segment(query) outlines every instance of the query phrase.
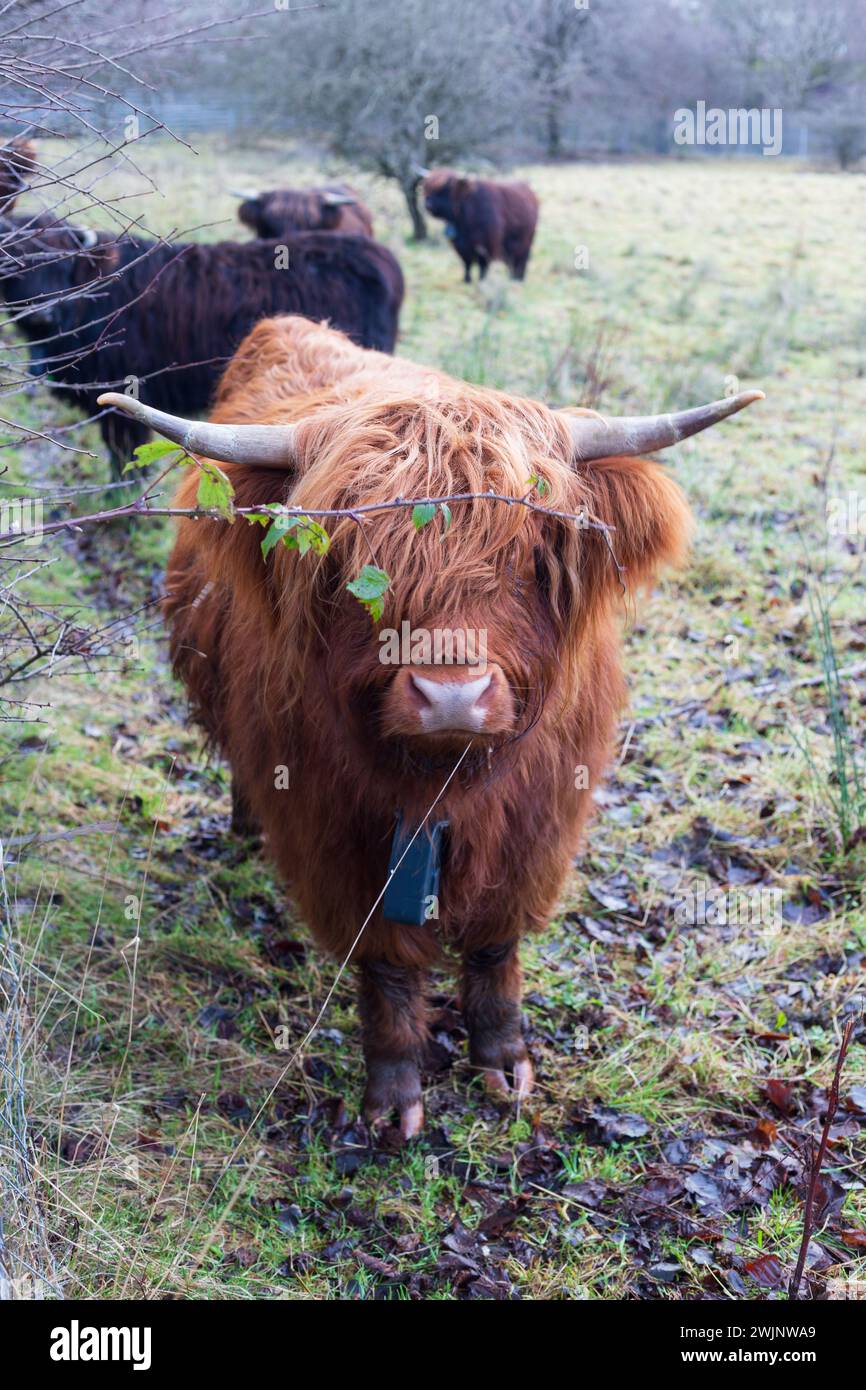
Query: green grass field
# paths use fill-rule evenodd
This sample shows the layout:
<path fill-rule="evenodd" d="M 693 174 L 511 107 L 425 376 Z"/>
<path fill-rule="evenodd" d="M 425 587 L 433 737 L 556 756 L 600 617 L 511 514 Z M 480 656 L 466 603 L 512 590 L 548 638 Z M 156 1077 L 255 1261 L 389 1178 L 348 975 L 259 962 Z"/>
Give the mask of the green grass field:
<path fill-rule="evenodd" d="M 522 170 L 541 196 L 541 222 L 526 284 L 511 284 L 501 266 L 470 288 L 437 223 L 428 242 L 412 245 L 398 192 L 361 174 L 287 158 L 281 149 L 196 142 L 199 153 L 146 141 L 137 160 L 161 191 L 146 197 L 134 171 L 105 184 L 152 231 L 234 236 L 232 188 L 347 173 L 370 201 L 379 235 L 400 257 L 408 285 L 398 352 L 473 380 L 550 400 L 627 413 L 697 404 L 739 385 L 764 387 L 767 401 L 667 457 L 698 518 L 693 560 L 631 616 L 625 656 L 632 695 L 619 750 L 585 849 L 548 933 L 525 946 L 527 1028 L 540 1081 L 521 1113 L 486 1098 L 470 1073 L 449 975 L 436 979 L 436 1047 L 427 1081 L 428 1131 L 410 1148 L 370 1140 L 357 1118 L 363 1075 L 351 980 L 345 977 L 299 1065 L 287 1065 L 325 998 L 337 965 L 317 955 L 267 866 L 229 835 L 226 769 L 206 762 L 169 673 L 155 599 L 171 537 L 167 524 L 80 532 L 40 550 L 56 561 L 31 579 L 32 591 L 96 627 L 116 622 L 114 645 L 86 671 L 70 661 L 24 693 L 39 721 L 2 726 L 7 869 L 25 968 L 28 1088 L 38 1187 L 60 1280 L 67 1297 L 318 1298 L 753 1298 L 778 1296 L 800 1241 L 807 1137 L 817 1133 L 845 1019 L 857 1016 L 808 1271 L 835 1298 L 866 1277 L 866 920 L 862 892 L 866 844 L 843 844 L 839 820 L 866 822 L 851 763 L 862 756 L 866 683 L 863 536 L 828 534 L 827 499 L 866 491 L 866 311 L 852 286 L 862 238 L 863 180 L 768 160 L 553 166 Z M 685 926 L 674 920 L 673 894 L 697 886 L 778 894 L 782 919 Z M 7 458 L 5 493 L 108 478 L 105 460 L 81 460 L 36 440 Z M 6 408 L 42 429 L 75 418 L 42 393 Z M 835 702 L 823 672 L 834 658 L 841 675 Z M 815 634 L 819 607 L 827 605 L 830 645 Z"/>

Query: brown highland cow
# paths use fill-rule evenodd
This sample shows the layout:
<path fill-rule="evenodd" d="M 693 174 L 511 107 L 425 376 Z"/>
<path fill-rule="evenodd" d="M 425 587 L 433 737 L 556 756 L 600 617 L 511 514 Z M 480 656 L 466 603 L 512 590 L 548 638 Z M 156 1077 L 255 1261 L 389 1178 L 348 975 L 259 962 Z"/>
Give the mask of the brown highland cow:
<path fill-rule="evenodd" d="M 435 370 L 356 347 L 340 333 L 294 316 L 261 321 L 245 339 L 223 377 L 210 425 L 163 416 L 128 397 L 109 396 L 108 402 L 201 455 L 226 462 L 239 507 L 284 502 L 305 510 L 356 509 L 399 499 L 489 492 L 525 499 L 532 476 L 544 480 L 542 512 L 486 497 L 455 505 L 447 531 L 437 520 L 416 531 L 405 511 L 324 518 L 331 545 L 320 557 L 277 545 L 263 562 L 260 526 L 206 519 L 181 521 L 169 567 L 166 605 L 175 667 L 187 687 L 195 714 L 230 762 L 239 792 L 264 832 L 266 845 L 321 947 L 356 966 L 367 1079 L 365 1110 L 372 1122 L 397 1111 L 404 1137 L 423 1124 L 421 1073 L 428 1036 L 425 973 L 448 944 L 462 959 L 461 1000 L 472 1064 L 496 1093 L 527 1095 L 534 1073 L 521 1031 L 519 942 L 524 933 L 545 927 L 574 857 L 614 740 L 625 692 L 619 652 L 623 583 L 631 594 L 687 551 L 690 515 L 679 488 L 656 462 L 640 457 L 719 421 L 760 396 L 756 391 L 675 415 L 605 420 L 466 384 Z M 347 587 L 371 561 L 391 576 L 380 627 L 485 632 L 487 665 L 383 664 L 381 633 Z M 400 816 L 406 827 L 448 821 L 438 914 L 414 923 L 378 908 Z M 194 507 L 198 481 L 192 469 L 176 496 L 179 507 Z M 557 513 L 582 514 L 593 526 Z"/>
<path fill-rule="evenodd" d="M 538 198 L 525 182 L 508 182 L 462 177 L 450 169 L 442 168 L 427 173 L 424 182 L 425 206 L 430 215 L 443 220 L 453 245 L 464 264 L 464 280 L 470 282 L 472 264 L 479 264 L 479 278 L 483 279 L 492 260 L 501 260 L 507 265 L 514 279 L 524 279 L 538 219 Z"/>
<path fill-rule="evenodd" d="M 346 184 L 336 183 L 328 186 L 306 189 L 278 189 L 260 193 L 240 192 L 235 195 L 242 199 L 238 212 L 239 220 L 262 238 L 277 238 L 291 231 L 336 231 L 352 235 L 373 236 L 372 216 L 357 194 Z"/>

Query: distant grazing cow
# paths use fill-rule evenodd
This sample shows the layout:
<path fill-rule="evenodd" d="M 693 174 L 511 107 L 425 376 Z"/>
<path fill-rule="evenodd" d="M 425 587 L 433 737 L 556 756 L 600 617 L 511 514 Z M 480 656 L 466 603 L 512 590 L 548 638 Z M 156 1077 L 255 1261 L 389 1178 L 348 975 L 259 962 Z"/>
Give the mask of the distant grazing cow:
<path fill-rule="evenodd" d="M 520 280 L 524 278 L 538 219 L 538 199 L 529 186 L 522 182 L 503 182 L 462 177 L 452 170 L 442 168 L 428 173 L 424 180 L 425 207 L 431 215 L 445 221 L 454 247 L 464 264 L 464 280 L 470 282 L 473 262 L 478 264 L 480 278 L 485 278 L 490 261 L 501 260 L 507 265 L 513 278 Z"/>
<path fill-rule="evenodd" d="M 162 410 L 199 414 L 208 411 L 219 376 L 238 344 L 259 318 L 286 311 L 333 323 L 363 345 L 391 351 L 396 339 L 404 283 L 399 264 L 389 250 L 367 238 L 318 233 L 286 233 L 279 242 L 169 244 L 83 232 L 67 224 L 34 227 L 21 221 L 20 235 L 8 244 L 0 287 L 9 310 L 16 306 L 17 325 L 29 342 L 32 375 L 47 375 L 49 386 L 93 416 L 100 392 L 136 379 L 141 397 Z M 148 436 L 139 423 L 111 412 L 99 422 L 115 471 Z M 284 247 L 288 253 L 288 268 L 278 268 Z"/>
<path fill-rule="evenodd" d="M 34 171 L 37 156 L 34 144 L 18 136 L 0 149 L 0 215 L 11 212 L 19 195 L 27 185 L 27 179 Z"/>
<path fill-rule="evenodd" d="M 199 720 L 230 763 L 238 786 L 317 940 L 341 961 L 350 955 L 359 972 L 368 1117 L 378 1121 L 396 1107 L 406 1137 L 423 1124 L 420 1071 L 429 1035 L 423 976 L 446 941 L 463 956 L 462 1006 L 472 1063 L 497 1093 L 528 1093 L 534 1074 L 521 1033 L 519 939 L 547 922 L 574 856 L 611 748 L 625 691 L 620 659 L 621 576 L 631 593 L 686 550 L 690 516 L 680 490 L 658 464 L 637 456 L 695 433 L 761 396 L 755 391 L 679 414 L 620 420 L 568 413 L 455 380 L 436 370 L 356 348 L 341 334 L 291 316 L 260 322 L 243 343 L 222 379 L 211 424 L 158 420 L 136 401 L 111 395 L 107 401 L 200 454 L 226 463 L 239 507 L 286 502 L 305 512 L 486 491 L 522 499 L 532 474 L 545 481 L 542 506 L 606 523 L 619 572 L 602 529 L 490 498 L 454 505 L 447 532 L 440 516 L 416 532 L 406 511 L 365 512 L 363 522 L 323 517 L 331 547 L 320 558 L 278 545 L 263 562 L 259 525 L 182 520 L 166 577 L 173 658 Z M 380 906 L 399 814 L 405 829 L 447 820 L 447 846 L 438 890 L 426 830 L 417 839 L 417 878 L 395 871 L 392 909 Z M 486 636 L 486 662 L 479 666 L 393 652 L 403 622 L 411 637 L 474 632 Z M 345 586 L 372 560 L 391 577 L 379 630 Z M 194 507 L 198 478 L 191 472 L 177 494 L 177 506 Z"/>
<path fill-rule="evenodd" d="M 263 238 L 278 238 L 285 232 L 309 230 L 339 231 L 347 234 L 373 236 L 373 226 L 371 214 L 355 192 L 346 184 L 337 183 L 322 187 L 307 189 L 279 189 L 258 194 L 240 193 L 235 195 L 243 199 L 238 211 L 239 220 Z"/>

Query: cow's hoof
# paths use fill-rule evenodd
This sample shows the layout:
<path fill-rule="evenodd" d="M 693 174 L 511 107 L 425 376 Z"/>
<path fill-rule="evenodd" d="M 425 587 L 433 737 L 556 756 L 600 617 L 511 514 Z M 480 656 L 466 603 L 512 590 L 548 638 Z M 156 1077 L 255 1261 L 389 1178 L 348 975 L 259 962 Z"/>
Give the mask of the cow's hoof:
<path fill-rule="evenodd" d="M 424 1114 L 419 1070 L 412 1060 L 395 1061 L 373 1061 L 368 1064 L 368 1079 L 364 1100 L 364 1112 L 368 1123 L 372 1129 L 382 1128 L 388 1123 L 393 1112 L 398 1112 L 400 1134 L 403 1140 L 411 1139 L 420 1132 L 424 1124 Z"/>
<path fill-rule="evenodd" d="M 523 1100 L 530 1094 L 534 1084 L 534 1069 L 522 1038 L 472 1048 L 471 1058 L 474 1066 L 481 1071 L 485 1087 L 493 1095 L 499 1098 Z"/>

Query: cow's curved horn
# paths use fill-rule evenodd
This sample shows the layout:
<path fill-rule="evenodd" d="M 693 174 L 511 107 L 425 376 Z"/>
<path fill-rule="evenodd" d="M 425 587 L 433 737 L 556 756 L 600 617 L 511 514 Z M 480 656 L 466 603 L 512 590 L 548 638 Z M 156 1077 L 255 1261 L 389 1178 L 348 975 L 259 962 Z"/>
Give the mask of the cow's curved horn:
<path fill-rule="evenodd" d="M 336 206 L 354 204 L 358 201 L 354 196 L 335 192 L 326 192 L 322 194 L 322 202 L 327 206 Z"/>
<path fill-rule="evenodd" d="M 83 249 L 90 249 L 96 245 L 98 240 L 98 233 L 92 228 L 74 226 L 71 230 L 78 239 Z"/>
<path fill-rule="evenodd" d="M 296 427 L 292 425 L 225 424 L 193 421 L 157 410 L 130 396 L 109 391 L 98 397 L 98 404 L 115 408 L 179 445 L 187 451 L 220 461 L 239 463 L 249 466 L 283 470 L 291 469 L 294 461 Z"/>
<path fill-rule="evenodd" d="M 576 461 L 587 461 L 614 456 L 632 456 L 664 449 L 719 422 L 756 401 L 764 399 L 764 391 L 751 390 L 688 410 L 663 415 L 626 417 L 568 416 Z"/>
<path fill-rule="evenodd" d="M 258 199 L 259 195 L 258 191 L 230 189 L 229 195 L 243 201 Z"/>
<path fill-rule="evenodd" d="M 420 178 L 427 178 L 431 172 L 430 169 L 419 164 L 415 164 L 413 167 L 413 171 L 416 176 Z"/>

